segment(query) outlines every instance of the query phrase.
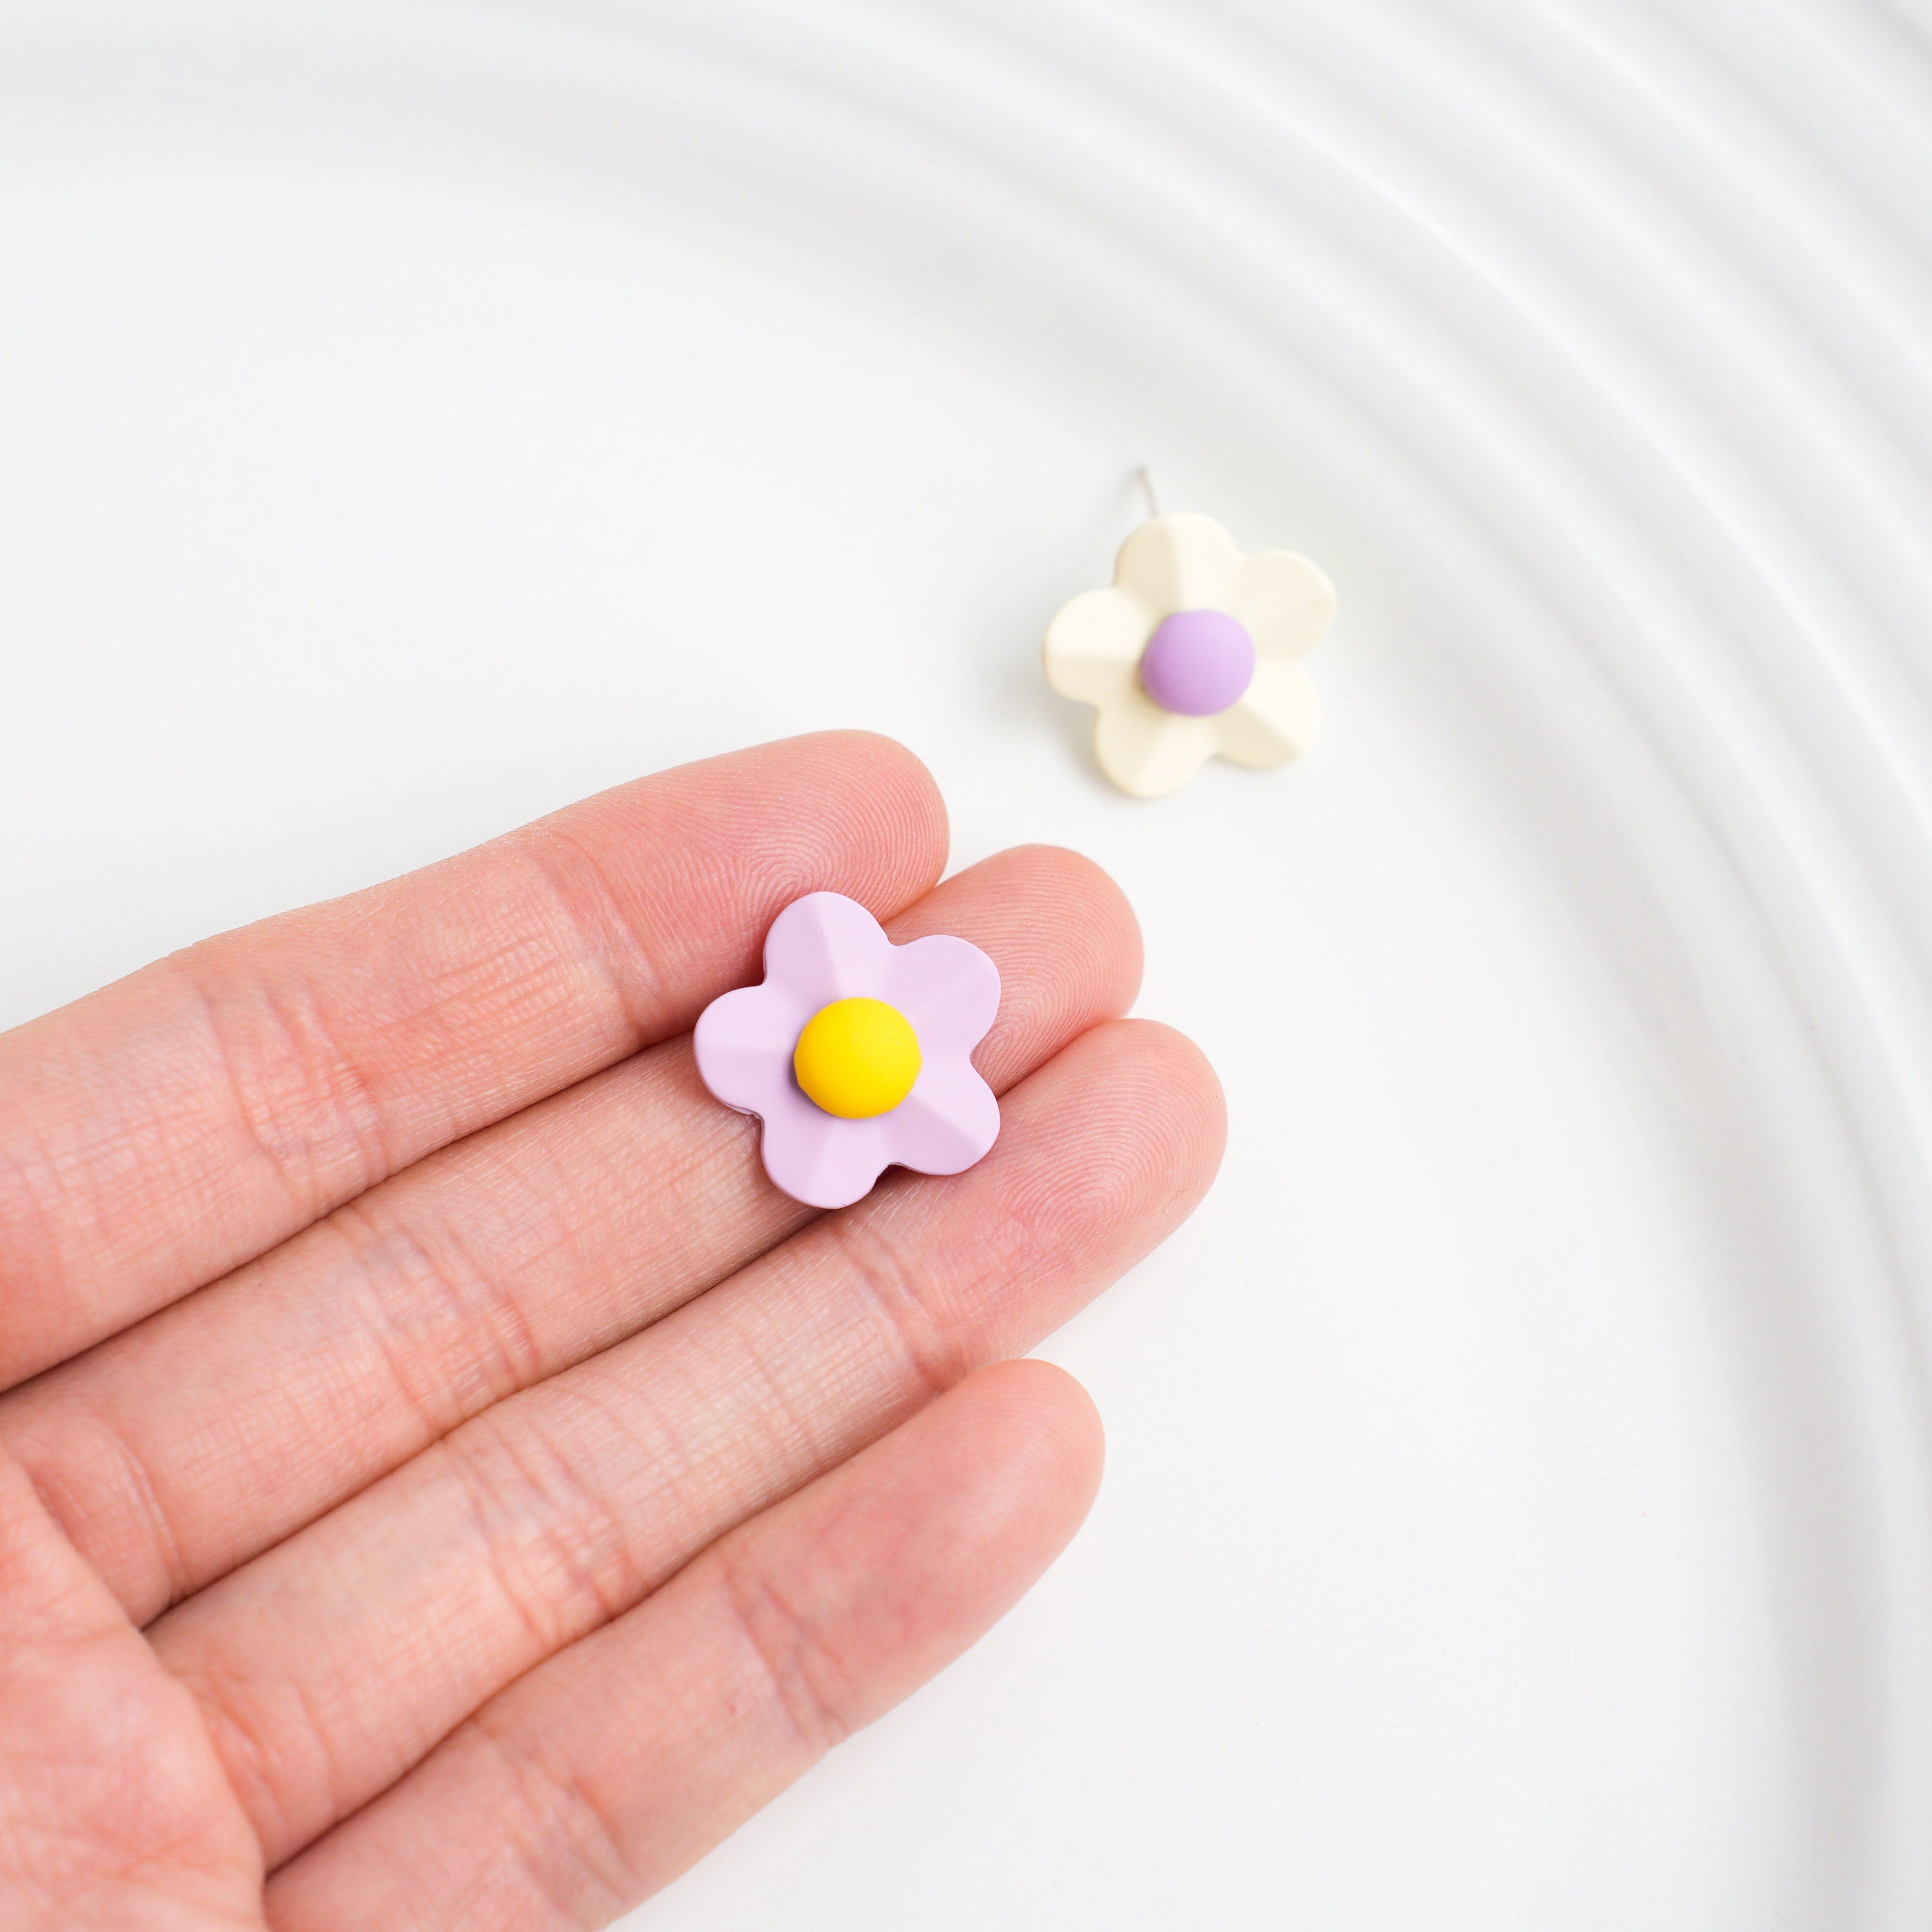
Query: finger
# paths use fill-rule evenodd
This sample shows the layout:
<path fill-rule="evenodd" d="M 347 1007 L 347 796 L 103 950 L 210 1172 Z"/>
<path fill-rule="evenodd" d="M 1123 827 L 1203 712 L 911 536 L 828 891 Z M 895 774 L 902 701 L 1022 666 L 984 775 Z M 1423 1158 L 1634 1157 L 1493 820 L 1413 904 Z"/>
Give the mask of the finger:
<path fill-rule="evenodd" d="M 758 939 L 778 909 L 808 889 L 836 886 L 884 915 L 914 899 L 937 877 L 946 849 L 943 808 L 923 768 L 890 740 L 844 733 L 798 740 L 686 767 L 614 790 L 458 857 L 350 898 L 270 920 L 191 948 L 0 1039 L 0 1251 L 7 1258 L 7 1320 L 0 1330 L 0 1387 L 59 1360 L 266 1249 L 425 1154 L 688 1026 L 714 993 L 754 976 Z"/>
<path fill-rule="evenodd" d="M 952 1180 L 901 1175 L 851 1210 L 826 1218 L 650 1330 L 484 1413 L 342 1508 L 171 1612 L 149 1632 L 162 1658 L 193 1686 L 273 1864 L 393 1780 L 467 1713 L 515 1676 L 636 1601 L 722 1531 L 844 1460 L 976 1366 L 1024 1351 L 1163 1237 L 1203 1192 L 1218 1158 L 1222 1128 L 1220 1090 L 1196 1048 L 1166 1028 L 1117 1021 L 1089 1032 L 1006 1096 L 1001 1139 L 980 1166 Z"/>
<path fill-rule="evenodd" d="M 716 1544 L 649 1601 L 533 1670 L 481 1710 L 400 1785 L 279 1873 L 268 1891 L 270 1921 L 282 1932 L 366 1924 L 410 1932 L 458 1925 L 479 1932 L 562 1932 L 602 1924 L 669 1882 L 854 1730 L 874 1720 L 975 1641 L 1034 1581 L 1084 1520 L 1100 1474 L 1100 1422 L 1078 1384 L 1046 1364 L 1013 1362 L 982 1370 L 867 1451 Z"/>
<path fill-rule="evenodd" d="M 69 1535 L 141 1624 L 400 1464 L 482 1407 L 618 1341 L 718 1280 L 814 1217 L 770 1184 L 756 1155 L 756 1127 L 705 1094 L 680 1036 L 419 1163 L 232 1276 L 0 1400 L 0 1444 L 28 1466 Z M 954 932 L 982 946 L 1001 968 L 1001 1010 L 975 1061 L 1000 1090 L 1094 1024 L 1125 1010 L 1138 983 L 1139 937 L 1127 904 L 1106 875 L 1075 854 L 1036 847 L 1000 855 L 948 881 L 888 926 L 895 939 Z"/>

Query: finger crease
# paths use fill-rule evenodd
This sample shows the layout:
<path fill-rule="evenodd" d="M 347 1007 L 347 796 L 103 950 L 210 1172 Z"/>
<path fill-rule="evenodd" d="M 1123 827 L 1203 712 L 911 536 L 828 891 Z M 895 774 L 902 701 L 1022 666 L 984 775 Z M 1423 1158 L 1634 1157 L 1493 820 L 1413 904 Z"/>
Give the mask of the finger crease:
<path fill-rule="evenodd" d="M 523 1831 L 511 1826 L 517 1863 L 541 1899 L 564 1922 L 586 1932 L 604 1925 L 635 1900 L 642 1887 L 640 1875 L 623 1850 L 620 1828 L 572 1764 L 550 1761 L 526 1738 L 519 1743 L 499 1732 L 486 1707 L 472 1719 L 470 1729 L 495 1758 L 525 1822 Z"/>
<path fill-rule="evenodd" d="M 789 1730 L 808 1758 L 815 1760 L 851 1734 L 860 1722 L 855 1690 L 848 1671 L 805 1616 L 780 1592 L 768 1571 L 760 1570 L 727 1544 L 716 1549 L 729 1621 L 754 1658 Z"/>
<path fill-rule="evenodd" d="M 641 944 L 595 853 L 554 820 L 531 828 L 525 843 L 526 854 L 578 944 L 577 957 L 598 972 L 623 1025 L 628 1047 L 634 1049 L 652 1030 L 652 1019 L 675 1006 L 663 970 Z"/>
<path fill-rule="evenodd" d="M 392 1383 L 434 1441 L 493 1402 L 531 1385 L 544 1372 L 544 1354 L 539 1339 L 512 1289 L 480 1260 L 454 1225 L 439 1223 L 435 1246 L 406 1220 L 365 1200 L 344 1204 L 328 1222 L 350 1251 L 371 1307 L 368 1329 Z M 454 1361 L 445 1342 L 458 1337 L 460 1352 Z"/>
<path fill-rule="evenodd" d="M 335 1043 L 312 995 L 296 998 L 263 981 L 250 988 L 247 1005 L 250 1017 L 266 1024 L 250 1055 L 263 1070 L 251 1077 L 244 1074 L 241 1042 L 216 997 L 194 968 L 192 952 L 176 956 L 176 964 L 200 1007 L 214 1058 L 230 1094 L 234 1117 L 288 1195 L 292 1206 L 306 1219 L 321 1212 L 332 1201 L 361 1192 L 392 1171 L 382 1115 L 366 1077 Z M 325 1175 L 345 1145 L 355 1156 L 356 1173 L 339 1180 Z M 271 1069 L 290 1069 L 282 1093 Z M 325 1110 L 319 1120 L 313 1111 L 318 1100 Z"/>
<path fill-rule="evenodd" d="M 292 1710 L 256 1706 L 252 1685 L 232 1683 L 216 1675 L 178 1670 L 176 1674 L 194 1698 L 221 1764 L 266 1855 L 274 1864 L 286 1861 L 344 1814 L 343 1786 L 329 1743 L 330 1730 L 322 1720 L 299 1677 L 292 1672 L 272 1679 L 274 1696 L 292 1704 Z M 305 1743 L 312 1794 L 298 1795 L 298 1774 L 290 1762 L 289 1745 L 298 1739 Z M 298 1823 L 298 1819 L 320 1819 L 312 1828 Z"/>
<path fill-rule="evenodd" d="M 568 1457 L 526 1416 L 517 1424 L 515 1437 L 486 1416 L 446 1444 L 468 1516 L 484 1562 L 505 1602 L 544 1656 L 610 1618 L 641 1594 L 644 1586 L 620 1518 L 572 1468 Z"/>
<path fill-rule="evenodd" d="M 944 1392 L 958 1380 L 967 1368 L 958 1343 L 932 1313 L 932 1304 L 938 1300 L 930 1271 L 920 1268 L 863 1217 L 833 1216 L 826 1220 L 832 1240 L 850 1274 L 852 1283 L 863 1294 L 880 1328 L 892 1342 L 915 1384 L 927 1400 Z"/>
<path fill-rule="evenodd" d="M 188 1559 L 180 1530 L 146 1459 L 110 1418 L 97 1411 L 89 1411 L 88 1418 L 113 1456 L 136 1536 L 143 1530 L 152 1564 L 159 1570 L 163 1594 L 151 1609 L 145 1604 L 123 1604 L 140 1622 L 147 1622 L 188 1594 L 194 1586 L 194 1570 Z M 91 1556 L 88 1560 L 98 1571 L 104 1567 Z M 62 1518 L 62 1529 L 67 1533 L 67 1520 Z M 71 1533 L 68 1540 L 81 1546 Z"/>

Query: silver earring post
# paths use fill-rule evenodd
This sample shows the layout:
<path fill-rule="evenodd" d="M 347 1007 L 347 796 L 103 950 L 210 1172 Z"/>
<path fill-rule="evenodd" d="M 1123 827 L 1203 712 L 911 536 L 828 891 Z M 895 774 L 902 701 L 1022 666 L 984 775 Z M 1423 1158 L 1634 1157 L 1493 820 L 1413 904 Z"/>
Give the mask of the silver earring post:
<path fill-rule="evenodd" d="M 1162 514 L 1156 489 L 1149 468 L 1144 465 L 1137 469 L 1135 479 L 1144 496 L 1150 518 L 1159 518 Z"/>

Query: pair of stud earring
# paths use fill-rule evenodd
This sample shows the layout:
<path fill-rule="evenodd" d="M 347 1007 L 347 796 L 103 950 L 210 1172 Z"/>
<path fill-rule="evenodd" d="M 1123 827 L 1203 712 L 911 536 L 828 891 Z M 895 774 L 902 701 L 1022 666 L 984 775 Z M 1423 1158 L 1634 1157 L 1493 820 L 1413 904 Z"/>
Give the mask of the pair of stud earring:
<path fill-rule="evenodd" d="M 970 1059 L 998 1014 L 1001 987 L 994 962 L 968 940 L 938 935 L 895 946 L 868 910 L 843 895 L 821 890 L 792 902 L 776 920 L 766 939 L 763 982 L 723 994 L 699 1018 L 694 1041 L 700 1076 L 717 1100 L 761 1120 L 761 1159 L 772 1182 L 799 1202 L 830 1210 L 860 1199 L 890 1164 L 934 1175 L 962 1172 L 989 1151 L 1000 1130 L 998 1100 Z M 1329 627 L 1335 596 L 1324 575 L 1304 557 L 1282 550 L 1241 556 L 1220 524 L 1199 514 L 1162 515 L 1144 470 L 1150 516 L 1122 544 L 1112 585 L 1076 596 L 1052 620 L 1043 648 L 1046 674 L 1054 689 L 1097 707 L 1096 752 L 1106 774 L 1126 792 L 1150 798 L 1175 790 L 1212 754 L 1259 768 L 1282 764 L 1306 746 L 1319 718 L 1316 688 L 1299 660 Z"/>
<path fill-rule="evenodd" d="M 1095 754 L 1104 772 L 1121 790 L 1143 798 L 1160 796 L 1179 788 L 1212 754 L 1258 769 L 1281 765 L 1307 747 L 1319 722 L 1318 694 L 1300 659 L 1324 634 L 1334 616 L 1335 594 L 1326 576 L 1306 558 L 1286 550 L 1241 555 L 1220 524 L 1199 513 L 1162 514 L 1147 470 L 1138 474 L 1150 514 L 1120 548 L 1112 585 L 1078 595 L 1061 608 L 1047 629 L 1042 656 L 1048 682 L 1058 693 L 1096 706 Z"/>

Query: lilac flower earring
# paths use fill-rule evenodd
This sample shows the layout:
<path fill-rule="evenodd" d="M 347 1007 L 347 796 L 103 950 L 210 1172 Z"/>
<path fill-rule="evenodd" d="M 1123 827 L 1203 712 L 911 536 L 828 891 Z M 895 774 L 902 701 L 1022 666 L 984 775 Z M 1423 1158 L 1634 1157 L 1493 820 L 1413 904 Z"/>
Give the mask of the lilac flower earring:
<path fill-rule="evenodd" d="M 704 1009 L 694 1034 L 698 1071 L 709 1090 L 723 1103 L 760 1118 L 762 1160 L 772 1180 L 792 1198 L 823 1209 L 844 1207 L 866 1195 L 886 1166 L 896 1163 L 928 1174 L 954 1174 L 976 1163 L 992 1148 L 1000 1129 L 998 1100 L 969 1059 L 995 1018 L 1000 997 L 999 974 L 988 956 L 963 939 L 935 934 L 895 946 L 868 911 L 846 896 L 821 890 L 796 900 L 778 916 L 765 940 L 764 982 L 724 993 Z"/>

